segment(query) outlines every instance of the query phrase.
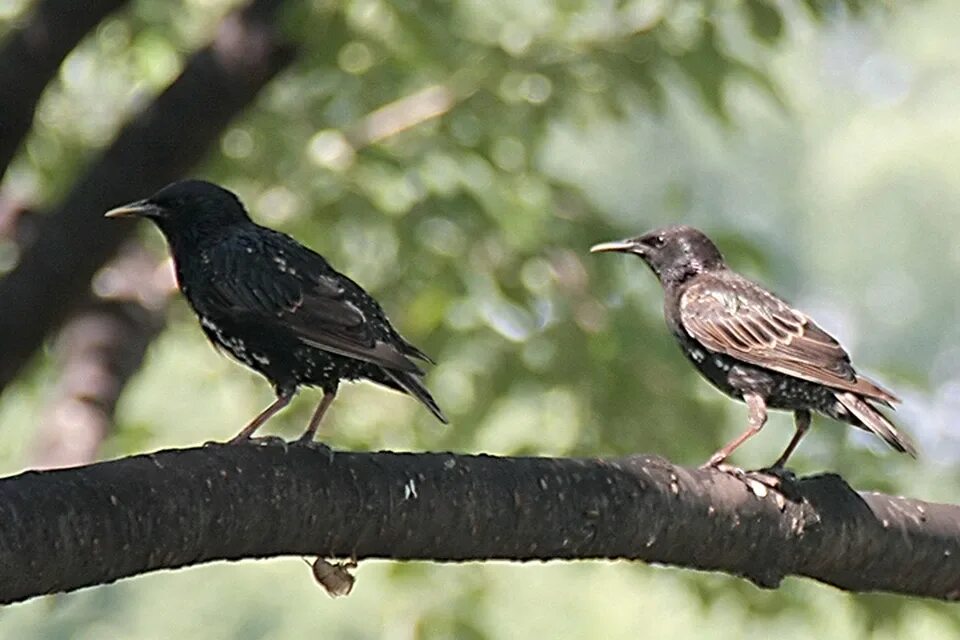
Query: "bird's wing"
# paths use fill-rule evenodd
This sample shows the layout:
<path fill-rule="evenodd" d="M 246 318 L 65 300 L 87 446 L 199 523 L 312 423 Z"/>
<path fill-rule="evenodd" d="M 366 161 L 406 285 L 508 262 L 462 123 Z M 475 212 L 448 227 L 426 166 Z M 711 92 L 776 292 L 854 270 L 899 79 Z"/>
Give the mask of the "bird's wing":
<path fill-rule="evenodd" d="M 229 313 L 242 316 L 266 327 L 275 326 L 292 332 L 303 343 L 322 350 L 370 362 L 386 368 L 422 374 L 421 370 L 395 345 L 378 337 L 367 315 L 350 299 L 366 294 L 356 285 L 349 289 L 345 282 L 353 283 L 333 270 L 322 257 L 288 239 L 282 248 L 243 243 L 214 250 L 221 255 L 211 256 L 210 262 L 221 267 L 222 273 L 212 278 L 207 287 L 219 305 Z M 389 322 L 383 317 L 375 320 Z"/>
<path fill-rule="evenodd" d="M 680 319 L 684 329 L 710 350 L 726 354 L 752 364 L 831 387 L 856 392 L 888 404 L 898 400 L 894 395 L 856 373 L 846 352 L 840 344 L 805 315 L 757 285 L 744 279 L 715 278 L 690 285 L 680 297 Z"/>

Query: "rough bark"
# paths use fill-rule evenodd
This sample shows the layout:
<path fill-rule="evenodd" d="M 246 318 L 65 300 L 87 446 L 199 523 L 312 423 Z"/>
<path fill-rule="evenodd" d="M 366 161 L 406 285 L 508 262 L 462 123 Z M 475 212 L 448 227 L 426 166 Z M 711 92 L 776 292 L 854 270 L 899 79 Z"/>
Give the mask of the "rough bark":
<path fill-rule="evenodd" d="M 57 0 L 45 0 L 37 4 L 23 25 L 7 35 L 0 47 L 0 115 L 0 179 L 31 127 L 36 106 L 44 89 L 55 76 L 60 65 L 66 56 L 90 30 L 106 16 L 126 4 L 127 0 L 87 0 L 80 2 Z"/>
<path fill-rule="evenodd" d="M 294 59 L 295 49 L 280 34 L 277 27 L 282 0 L 256 0 L 241 11 L 225 18 L 213 43 L 193 56 L 177 79 L 141 113 L 125 126 L 116 139 L 81 177 L 57 209 L 38 218 L 37 241 L 26 249 L 15 269 L 0 281 L 0 354 L 0 390 L 10 382 L 43 341 L 88 295 L 91 278 L 119 247 L 134 226 L 101 218 L 109 207 L 143 196 L 179 177 L 200 160 L 230 120 L 253 100 L 263 86 Z"/>
<path fill-rule="evenodd" d="M 298 445 L 211 446 L 195 449 L 165 451 L 67 470 L 28 472 L 0 482 L 0 602 L 9 603 L 47 593 L 71 590 L 155 570 L 226 559 L 257 558 L 289 554 L 452 562 L 497 559 L 518 561 L 587 558 L 624 558 L 732 573 L 773 589 L 785 575 L 804 575 L 853 591 L 878 590 L 948 599 L 960 597 L 960 507 L 854 491 L 836 475 L 817 476 L 790 482 L 791 499 L 720 472 L 686 469 L 649 455 L 617 459 L 505 458 L 441 454 L 351 453 Z"/>

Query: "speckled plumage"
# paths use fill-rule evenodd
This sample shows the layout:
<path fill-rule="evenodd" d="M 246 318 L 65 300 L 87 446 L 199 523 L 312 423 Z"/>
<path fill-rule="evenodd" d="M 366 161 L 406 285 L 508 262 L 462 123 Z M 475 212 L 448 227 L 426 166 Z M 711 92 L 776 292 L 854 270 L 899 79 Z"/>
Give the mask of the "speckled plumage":
<path fill-rule="evenodd" d="M 746 402 L 750 408 L 750 424 L 747 430 L 712 456 L 707 465 L 716 466 L 764 425 L 767 407 L 794 411 L 798 431 L 774 466 L 783 466 L 809 426 L 811 410 L 875 433 L 896 450 L 916 455 L 914 446 L 872 403 L 890 406 L 899 400 L 890 392 L 856 372 L 842 346 L 806 316 L 764 288 L 728 269 L 715 245 L 704 234 L 691 227 L 680 225 L 659 229 L 638 237 L 594 246 L 593 251 L 616 251 L 633 253 L 641 257 L 656 274 L 664 288 L 665 321 L 684 352 L 705 378 L 727 395 Z"/>
<path fill-rule="evenodd" d="M 235 440 L 243 440 L 288 403 L 300 386 L 319 386 L 326 394 L 303 437 L 311 439 L 341 380 L 366 379 L 415 396 L 443 423 L 447 419 L 420 380 L 424 373 L 410 358 L 430 361 L 425 354 L 401 337 L 392 326 L 380 305 L 355 282 L 332 268 L 323 257 L 286 235 L 252 223 L 236 195 L 212 183 L 190 180 L 171 184 L 150 197 L 111 211 L 108 216 L 141 215 L 155 222 L 168 241 L 174 260 L 179 287 L 197 315 L 204 332 L 213 344 L 267 378 L 276 390 L 278 400 L 248 424 Z"/>

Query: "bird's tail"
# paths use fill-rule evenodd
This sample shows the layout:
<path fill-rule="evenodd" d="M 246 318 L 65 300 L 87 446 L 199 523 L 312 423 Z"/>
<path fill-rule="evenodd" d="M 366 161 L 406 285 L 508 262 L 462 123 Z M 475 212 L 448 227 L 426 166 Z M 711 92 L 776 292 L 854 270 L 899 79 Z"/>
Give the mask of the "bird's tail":
<path fill-rule="evenodd" d="M 841 404 L 867 429 L 881 438 L 897 451 L 906 453 L 915 458 L 917 457 L 917 449 L 910 439 L 902 433 L 883 415 L 866 400 L 853 392 L 837 391 L 834 395 Z"/>
<path fill-rule="evenodd" d="M 880 402 L 890 408 L 893 408 L 893 403 L 899 403 L 900 399 L 891 392 L 872 380 L 864 376 L 858 374 L 856 382 L 852 390 L 858 394 L 870 400 L 874 400 Z"/>
<path fill-rule="evenodd" d="M 384 368 L 383 370 L 390 379 L 400 388 L 416 398 L 425 406 L 429 409 L 438 420 L 444 424 L 449 424 L 448 420 L 430 393 L 416 374 L 404 371 L 391 370 Z"/>
<path fill-rule="evenodd" d="M 436 364 L 434 360 L 431 357 L 414 345 L 401 336 L 397 336 L 399 339 L 401 349 L 405 355 L 411 356 L 432 364 Z"/>

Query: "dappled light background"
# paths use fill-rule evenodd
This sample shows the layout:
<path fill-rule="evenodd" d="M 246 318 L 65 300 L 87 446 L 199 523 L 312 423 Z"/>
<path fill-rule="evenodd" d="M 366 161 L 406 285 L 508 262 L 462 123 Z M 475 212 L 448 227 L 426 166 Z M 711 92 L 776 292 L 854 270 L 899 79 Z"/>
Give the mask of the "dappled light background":
<path fill-rule="evenodd" d="M 409 398 L 366 384 L 345 386 L 320 435 L 332 447 L 601 457 L 647 451 L 694 466 L 743 427 L 746 409 L 718 394 L 689 367 L 663 325 L 659 285 L 638 260 L 588 253 L 589 245 L 680 221 L 699 226 L 715 239 L 734 266 L 802 307 L 846 345 L 859 369 L 896 390 L 905 401 L 896 418 L 920 443 L 920 461 L 897 455 L 864 435 L 820 417 L 790 462 L 798 473 L 840 472 L 854 487 L 960 503 L 960 99 L 960 6 L 949 0 L 878 7 L 839 2 L 815 12 L 804 3 L 764 3 L 626 2 L 320 0 L 291 4 L 286 29 L 304 47 L 297 63 L 268 86 L 194 173 L 238 192 L 256 220 L 297 236 L 377 296 L 402 332 L 438 360 L 427 382 L 453 423 L 445 428 Z M 473 564 L 363 562 L 353 594 L 334 602 L 316 585 L 301 560 L 290 558 L 165 572 L 0 609 L 0 637 L 289 638 L 309 637 L 460 638 L 704 637 L 807 637 L 950 638 L 960 635 L 960 615 L 950 605 L 883 595 L 854 596 L 806 580 L 788 579 L 779 591 L 765 592 L 734 578 L 629 563 Z M 235 2 L 224 0 L 139 0 L 98 27 L 68 59 L 40 105 L 34 129 L 1 187 L 7 199 L 42 205 L 58 202 L 81 168 L 125 122 L 178 74 L 186 55 L 209 40 Z M 100 450 L 102 458 L 227 438 L 273 399 L 268 383 L 210 348 L 185 303 L 176 299 L 166 327 L 121 399 L 117 428 Z M 55 362 L 43 354 L 0 399 L 0 470 L 8 474 L 30 467 L 35 425 L 52 393 Z M 776 414 L 762 433 L 735 454 L 736 463 L 754 468 L 772 462 L 793 432 L 789 414 Z M 319 395 L 309 390 L 264 429 L 290 438 L 301 431 Z M 0 2 L 0 30 L 16 27 L 29 2 Z M 0 240 L 0 274 L 16 266 L 16 249 Z M 141 238 L 159 257 L 166 252 L 158 233 L 144 225 Z"/>

